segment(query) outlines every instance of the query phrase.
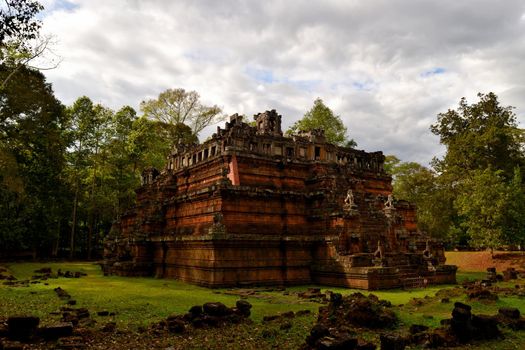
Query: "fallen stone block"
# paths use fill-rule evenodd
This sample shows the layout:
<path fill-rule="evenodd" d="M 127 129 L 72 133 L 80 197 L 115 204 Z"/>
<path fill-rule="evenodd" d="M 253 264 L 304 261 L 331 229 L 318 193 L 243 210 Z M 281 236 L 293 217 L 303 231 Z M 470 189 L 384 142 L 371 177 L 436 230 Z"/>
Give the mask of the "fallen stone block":
<path fill-rule="evenodd" d="M 13 316 L 8 318 L 7 322 L 8 330 L 8 337 L 13 340 L 17 340 L 26 341 L 32 339 L 36 333 L 37 328 L 40 321 L 39 317 L 31 316 Z"/>
<path fill-rule="evenodd" d="M 427 331 L 429 328 L 428 326 L 422 325 L 421 325 L 414 324 L 410 326 L 409 330 L 410 334 L 415 334 Z"/>
<path fill-rule="evenodd" d="M 520 313 L 519 309 L 515 308 L 500 308 L 498 311 L 498 313 L 502 315 L 511 319 L 519 319 L 520 317 Z"/>
<path fill-rule="evenodd" d="M 218 302 L 210 302 L 203 304 L 203 311 L 208 315 L 213 316 L 217 316 L 219 317 L 228 315 L 232 313 L 233 311 L 222 303 Z"/>
<path fill-rule="evenodd" d="M 474 338 L 480 339 L 484 339 L 488 340 L 497 338 L 501 334 L 498 328 L 498 322 L 496 318 L 492 316 L 484 315 L 472 315 L 472 325 L 475 329 L 474 336 Z"/>
<path fill-rule="evenodd" d="M 309 346 L 314 346 L 317 342 L 320 339 L 330 334 L 329 330 L 326 326 L 319 324 L 317 324 L 312 327 L 310 334 L 306 339 L 307 344 L 311 345 Z"/>
<path fill-rule="evenodd" d="M 55 340 L 62 337 L 67 337 L 72 335 L 73 331 L 73 324 L 70 322 L 63 322 L 55 324 L 44 327 L 40 327 L 38 331 L 39 335 L 46 340 Z"/>
<path fill-rule="evenodd" d="M 400 335 L 394 334 L 382 334 L 380 336 L 381 350 L 404 350 L 406 346 L 406 339 Z"/>
<path fill-rule="evenodd" d="M 316 344 L 316 349 L 321 350 L 335 350 L 354 349 L 357 345 L 358 341 L 356 338 L 346 337 L 340 338 L 326 337 L 322 337 Z"/>
<path fill-rule="evenodd" d="M 17 341 L 11 341 L 3 340 L 5 341 L 0 341 L 0 349 L 5 350 L 24 350 L 24 344 L 21 343 Z"/>
<path fill-rule="evenodd" d="M 52 272 L 52 268 L 50 267 L 43 267 L 43 268 L 35 270 L 34 272 L 36 273 L 43 274 L 51 274 Z"/>
<path fill-rule="evenodd" d="M 83 338 L 79 336 L 71 336 L 73 337 L 68 337 L 60 338 L 57 343 L 55 349 L 66 350 L 73 349 L 77 350 L 86 348 L 86 344 L 84 342 Z"/>
<path fill-rule="evenodd" d="M 116 327 L 116 322 L 108 322 L 102 327 L 101 331 L 103 332 L 110 333 L 115 331 Z"/>
<path fill-rule="evenodd" d="M 176 319 L 172 319 L 174 320 L 168 321 L 168 328 L 169 332 L 174 333 L 182 333 L 184 332 L 186 328 L 185 324 L 182 320 Z"/>

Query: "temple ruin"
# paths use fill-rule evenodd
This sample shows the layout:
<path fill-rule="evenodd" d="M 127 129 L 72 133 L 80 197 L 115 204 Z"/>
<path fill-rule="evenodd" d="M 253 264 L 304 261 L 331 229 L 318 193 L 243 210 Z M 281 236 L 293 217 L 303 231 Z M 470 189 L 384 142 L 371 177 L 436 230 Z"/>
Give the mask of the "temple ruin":
<path fill-rule="evenodd" d="M 405 201 L 397 201 L 392 196 L 391 178 L 383 169 L 384 157 L 382 152 L 369 153 L 328 143 L 321 129 L 286 137 L 281 130 L 281 116 L 273 110 L 255 115 L 255 127 L 245 123 L 242 116 L 235 115 L 207 141 L 199 145 L 175 145 L 162 172 L 152 168 L 143 171 L 142 185 L 137 191 L 137 205 L 116 222 L 105 242 L 104 271 L 108 274 L 176 278 L 187 282 L 214 287 L 256 285 L 282 285 L 317 284 L 369 289 L 395 288 L 421 280 L 430 283 L 455 283 L 456 266 L 446 265 L 442 243 L 427 237 L 417 229 L 415 206 Z"/>

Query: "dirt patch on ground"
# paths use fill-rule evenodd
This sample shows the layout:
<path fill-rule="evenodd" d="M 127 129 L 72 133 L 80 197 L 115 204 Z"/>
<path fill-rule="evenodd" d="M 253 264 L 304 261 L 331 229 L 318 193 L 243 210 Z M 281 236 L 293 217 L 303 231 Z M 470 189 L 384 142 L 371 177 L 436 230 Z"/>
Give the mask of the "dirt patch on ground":
<path fill-rule="evenodd" d="M 510 267 L 511 267 L 521 270 L 525 269 L 525 252 L 510 252 L 498 251 L 494 252 L 494 258 L 492 258 L 489 251 L 481 251 L 477 252 L 446 252 L 446 264 L 457 265 L 460 271 L 486 271 L 487 268 L 495 266 L 497 271 L 503 271 Z"/>

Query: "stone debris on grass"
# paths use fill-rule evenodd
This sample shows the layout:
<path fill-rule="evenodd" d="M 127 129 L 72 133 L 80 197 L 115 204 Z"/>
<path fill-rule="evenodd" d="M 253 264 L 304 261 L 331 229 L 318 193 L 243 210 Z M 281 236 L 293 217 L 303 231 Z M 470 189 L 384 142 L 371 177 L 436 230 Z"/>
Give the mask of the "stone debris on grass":
<path fill-rule="evenodd" d="M 12 340 L 24 341 L 28 341 L 34 338 L 40 321 L 38 317 L 27 315 L 21 315 L 19 316 L 12 316 L 7 319 L 8 337 Z"/>
<path fill-rule="evenodd" d="M 518 279 L 519 274 L 517 270 L 514 268 L 513 268 L 510 267 L 503 271 L 503 279 L 504 281 L 508 281 Z"/>
<path fill-rule="evenodd" d="M 57 343 L 55 349 L 59 350 L 80 349 L 85 349 L 86 347 L 85 341 L 84 341 L 83 337 L 79 336 L 72 336 L 70 337 L 60 338 Z"/>
<path fill-rule="evenodd" d="M 269 315 L 263 316 L 263 323 L 267 323 L 275 321 L 280 322 L 288 322 L 287 319 L 292 319 L 296 317 L 303 317 L 311 314 L 311 311 L 306 309 L 307 310 L 300 310 L 296 312 L 290 311 L 284 312 L 274 315 Z"/>
<path fill-rule="evenodd" d="M 0 280 L 4 280 L 11 281 L 17 280 L 16 279 L 13 275 L 9 274 L 0 273 Z"/>
<path fill-rule="evenodd" d="M 115 331 L 117 326 L 116 322 L 112 321 L 111 322 L 107 322 L 101 329 L 102 332 L 110 333 Z"/>
<path fill-rule="evenodd" d="M 452 318 L 441 321 L 442 326 L 434 329 L 424 329 L 424 327 L 413 325 L 410 329 L 410 334 L 405 340 L 407 345 L 411 344 L 420 345 L 429 348 L 458 346 L 469 343 L 473 341 L 479 341 L 495 339 L 502 337 L 499 326 L 505 326 L 509 327 L 510 324 L 520 324 L 525 326 L 525 319 L 520 317 L 519 310 L 515 309 L 502 308 L 497 315 L 492 316 L 488 315 L 472 315 L 470 306 L 460 302 L 456 302 L 452 311 Z"/>
<path fill-rule="evenodd" d="M 62 306 L 59 313 L 53 313 L 61 316 L 60 322 L 53 323 L 39 326 L 40 322 L 40 318 L 33 316 L 11 316 L 4 322 L 0 322 L 0 349 L 15 348 L 13 344 L 21 344 L 22 348 L 48 348 L 45 343 L 52 344 L 56 342 L 55 349 L 82 349 L 86 347 L 85 339 L 94 337 L 94 328 L 95 322 L 91 317 L 89 310 L 85 308 L 73 308 L 69 306 Z M 114 332 L 116 328 L 116 322 L 107 322 L 99 331 L 107 333 Z"/>
<path fill-rule="evenodd" d="M 65 290 L 60 287 L 56 287 L 58 288 L 54 288 L 54 290 L 57 295 L 60 299 L 70 299 L 71 297 L 71 295 L 65 291 Z"/>
<path fill-rule="evenodd" d="M 46 340 L 56 340 L 63 337 L 67 337 L 73 334 L 73 322 L 61 322 L 42 327 L 39 328 L 38 331 L 39 336 Z"/>
<path fill-rule="evenodd" d="M 498 295 L 490 290 L 481 286 L 476 286 L 476 287 L 468 289 L 467 292 L 467 298 L 470 300 L 476 300 L 493 301 L 497 301 L 498 299 Z"/>
<path fill-rule="evenodd" d="M 361 340 L 351 334 L 351 326 L 358 328 L 362 327 L 371 329 L 392 328 L 397 324 L 397 318 L 394 312 L 388 308 L 392 305 L 388 302 L 384 302 L 372 294 L 368 297 L 360 293 L 355 293 L 344 297 L 340 294 L 336 293 L 332 293 L 330 297 L 330 303 L 326 306 L 319 307 L 319 314 L 317 323 L 311 330 L 302 349 L 376 349 L 375 345 L 369 343 Z"/>
<path fill-rule="evenodd" d="M 525 330 L 525 319 L 517 308 L 500 308 L 497 315 L 480 315 L 472 314 L 470 305 L 459 302 L 455 302 L 451 319 L 442 320 L 442 326 L 437 328 L 414 324 L 409 327 L 408 332 L 396 329 L 397 321 L 394 313 L 382 304 L 374 294 L 367 297 L 358 292 L 344 297 L 336 294 L 332 295 L 330 303 L 326 306 L 320 307 L 318 321 L 311 329 L 310 333 L 306 338 L 306 343 L 301 349 L 306 350 L 333 349 L 364 349 L 358 346 L 359 339 L 354 335 L 362 329 L 375 330 L 379 335 L 381 349 L 392 350 L 401 350 L 409 346 L 421 346 L 425 348 L 450 347 L 459 346 L 476 341 L 483 341 L 501 338 L 502 334 L 499 327 L 503 326 L 514 330 Z M 450 294 L 444 292 L 438 293 L 435 298 L 439 299 L 445 295 L 455 295 L 455 291 Z M 415 304 L 426 299 L 416 299 Z"/>
<path fill-rule="evenodd" d="M 511 329 L 516 330 L 525 330 L 525 318 L 521 316 L 519 309 L 515 308 L 500 308 L 496 317 L 499 323 Z"/>
<path fill-rule="evenodd" d="M 75 327 L 80 323 L 93 323 L 90 317 L 90 313 L 88 309 L 84 308 L 61 307 L 62 316 L 61 319 L 62 322 L 71 322 Z"/>
<path fill-rule="evenodd" d="M 0 349 L 7 350 L 23 350 L 25 349 L 25 345 L 22 343 L 18 341 L 14 341 L 4 340 L 5 341 L 0 341 Z"/>
<path fill-rule="evenodd" d="M 190 326 L 194 328 L 219 327 L 231 324 L 237 324 L 249 321 L 250 311 L 252 305 L 245 300 L 241 300 L 236 301 L 236 306 L 231 308 L 219 302 L 209 302 L 202 305 L 198 305 L 192 306 L 186 314 L 180 315 L 173 315 L 152 326 L 152 330 L 160 335 L 162 330 L 166 330 L 172 333 L 184 333 Z"/>

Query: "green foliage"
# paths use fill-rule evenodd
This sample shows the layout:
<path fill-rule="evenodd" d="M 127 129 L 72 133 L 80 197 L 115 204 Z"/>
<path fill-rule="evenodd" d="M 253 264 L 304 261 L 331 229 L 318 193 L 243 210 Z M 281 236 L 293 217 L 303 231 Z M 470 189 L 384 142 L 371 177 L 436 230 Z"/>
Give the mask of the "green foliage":
<path fill-rule="evenodd" d="M 29 63 L 36 58 L 42 56 L 47 49 L 50 42 L 50 37 L 40 37 L 41 22 L 37 17 L 39 12 L 43 10 L 43 6 L 38 1 L 32 0 L 4 0 L 4 5 L 0 7 L 0 63 L 9 68 L 9 73 L 4 76 L 0 82 L 0 89 L 4 89 L 7 83 L 21 67 L 29 67 Z"/>
<path fill-rule="evenodd" d="M 140 106 L 141 110 L 147 118 L 172 126 L 167 129 L 173 144 L 184 142 L 193 141 L 200 132 L 206 127 L 222 119 L 221 110 L 218 106 L 206 106 L 201 103 L 199 94 L 194 91 L 187 91 L 180 89 L 169 89 L 159 94 L 158 99 L 152 99 L 142 102 Z M 189 126 L 192 134 L 188 135 L 183 125 Z"/>
<path fill-rule="evenodd" d="M 502 175 L 507 179 L 511 179 L 514 173 L 514 167 L 524 165 L 523 148 L 523 131 L 517 127 L 516 116 L 512 111 L 513 107 L 502 107 L 493 92 L 486 94 L 478 94 L 480 101 L 471 105 L 467 104 L 466 98 L 461 99 L 457 110 L 449 110 L 445 113 L 438 114 L 438 122 L 431 126 L 431 131 L 440 137 L 440 142 L 447 147 L 447 152 L 443 160 L 435 160 L 435 167 L 440 172 L 446 172 L 457 179 L 464 178 L 466 172 L 473 170 L 483 170 L 489 168 L 503 171 Z"/>
<path fill-rule="evenodd" d="M 462 185 L 462 190 L 455 201 L 455 205 L 462 220 L 461 226 L 465 228 L 472 244 L 477 247 L 487 247 L 494 248 L 504 243 L 503 234 L 504 220 L 506 208 L 507 195 L 507 187 L 503 178 L 502 171 L 494 171 L 489 168 L 484 170 L 471 171 L 471 177 L 465 180 Z"/>
<path fill-rule="evenodd" d="M 502 170 L 494 171 L 489 168 L 482 171 L 472 171 L 469 178 L 464 181 L 462 189 L 455 202 L 458 212 L 462 219 L 461 224 L 466 230 L 472 245 L 479 247 L 487 247 L 492 249 L 505 244 L 523 244 L 525 240 L 525 221 L 524 217 L 525 211 L 525 203 L 521 175 L 518 167 L 515 171 L 515 175 L 510 182 L 506 181 Z"/>
<path fill-rule="evenodd" d="M 64 137 L 65 121 L 64 108 L 54 96 L 50 85 L 46 83 L 43 75 L 36 71 L 21 67 L 0 93 L 0 176 L 0 246 L 2 250 L 29 249 L 36 251 L 49 248 L 58 236 L 63 219 L 63 212 L 60 204 L 64 201 L 67 191 L 62 178 L 62 172 L 65 165 L 64 152 L 67 145 Z M 5 78 L 10 72 L 5 66 L 0 65 L 0 79 Z"/>
<path fill-rule="evenodd" d="M 41 27 L 41 21 L 37 20 L 36 15 L 44 8 L 38 1 L 32 0 L 5 0 L 5 6 L 0 6 L 0 44 L 3 45 L 9 41 L 17 41 L 23 43 L 29 40 L 36 38 Z"/>
<path fill-rule="evenodd" d="M 507 188 L 508 196 L 506 202 L 506 214 L 504 218 L 503 229 L 504 242 L 511 244 L 518 244 L 523 246 L 525 242 L 525 192 L 520 168 L 516 167 L 512 181 L 507 185 L 508 189 Z"/>
<path fill-rule="evenodd" d="M 71 106 L 64 108 L 54 96 L 50 86 L 38 71 L 22 66 L 15 70 L 2 64 L 0 71 L 0 79 L 6 82 L 4 89 L 0 90 L 0 189 L 0 250 L 19 250 L 28 249 L 46 256 L 69 252 L 69 257 L 78 256 L 90 257 L 93 251 L 101 252 L 101 241 L 110 228 L 113 220 L 135 204 L 135 189 L 140 186 L 140 174 L 146 166 L 162 168 L 174 142 L 197 143 L 198 139 L 190 127 L 181 123 L 166 123 L 137 116 L 133 108 L 126 106 L 116 112 L 99 104 L 95 104 L 86 96 L 78 98 Z M 8 75 L 14 79 L 5 80 Z"/>
<path fill-rule="evenodd" d="M 394 175 L 395 167 L 402 161 L 394 155 L 387 155 L 385 156 L 384 165 L 384 171 L 393 176 Z"/>
<path fill-rule="evenodd" d="M 409 201 L 417 205 L 417 211 L 418 227 L 432 236 L 443 239 L 447 236 L 451 224 L 450 219 L 450 214 L 451 200 L 448 195 L 448 192 L 440 182 L 439 178 L 435 172 L 415 162 L 402 162 L 396 157 L 392 155 L 387 155 L 385 162 L 385 169 L 393 178 L 393 193 L 396 198 Z"/>
<path fill-rule="evenodd" d="M 88 97 L 80 97 L 72 106 L 67 109 L 69 118 L 69 133 L 71 145 L 68 152 L 69 166 L 67 170 L 70 186 L 74 191 L 70 240 L 70 254 L 76 253 L 78 244 L 90 257 L 92 246 L 100 247 L 101 238 L 109 231 L 112 221 L 135 203 L 135 190 L 140 184 L 140 173 L 147 166 L 163 167 L 171 146 L 171 136 L 177 134 L 190 140 L 196 139 L 186 125 L 169 125 L 143 117 L 139 119 L 133 108 L 126 106 L 115 112 L 101 105 L 94 105 Z"/>
<path fill-rule="evenodd" d="M 449 237 L 457 239 L 470 239 L 470 243 L 476 246 L 493 248 L 501 244 L 520 243 L 524 241 L 525 220 L 523 219 L 524 207 L 523 181 L 520 174 L 525 160 L 523 150 L 523 130 L 518 128 L 515 115 L 510 107 L 501 107 L 495 93 L 479 94 L 479 102 L 469 105 L 465 98 L 461 99 L 458 109 L 439 114 L 437 123 L 431 126 L 432 132 L 440 137 L 440 142 L 447 147 L 447 153 L 443 159 L 433 161 L 433 165 L 439 175 L 437 182 L 444 191 L 447 204 L 452 204 L 447 214 L 449 225 Z"/>
<path fill-rule="evenodd" d="M 294 123 L 286 132 L 288 135 L 296 133 L 300 131 L 310 131 L 314 129 L 322 129 L 324 130 L 327 141 L 334 144 L 347 147 L 356 147 L 357 145 L 353 139 L 347 139 L 347 129 L 338 115 L 335 115 L 331 109 L 325 105 L 321 98 L 317 98 L 314 102 L 313 108 L 306 112 L 303 118 Z"/>

